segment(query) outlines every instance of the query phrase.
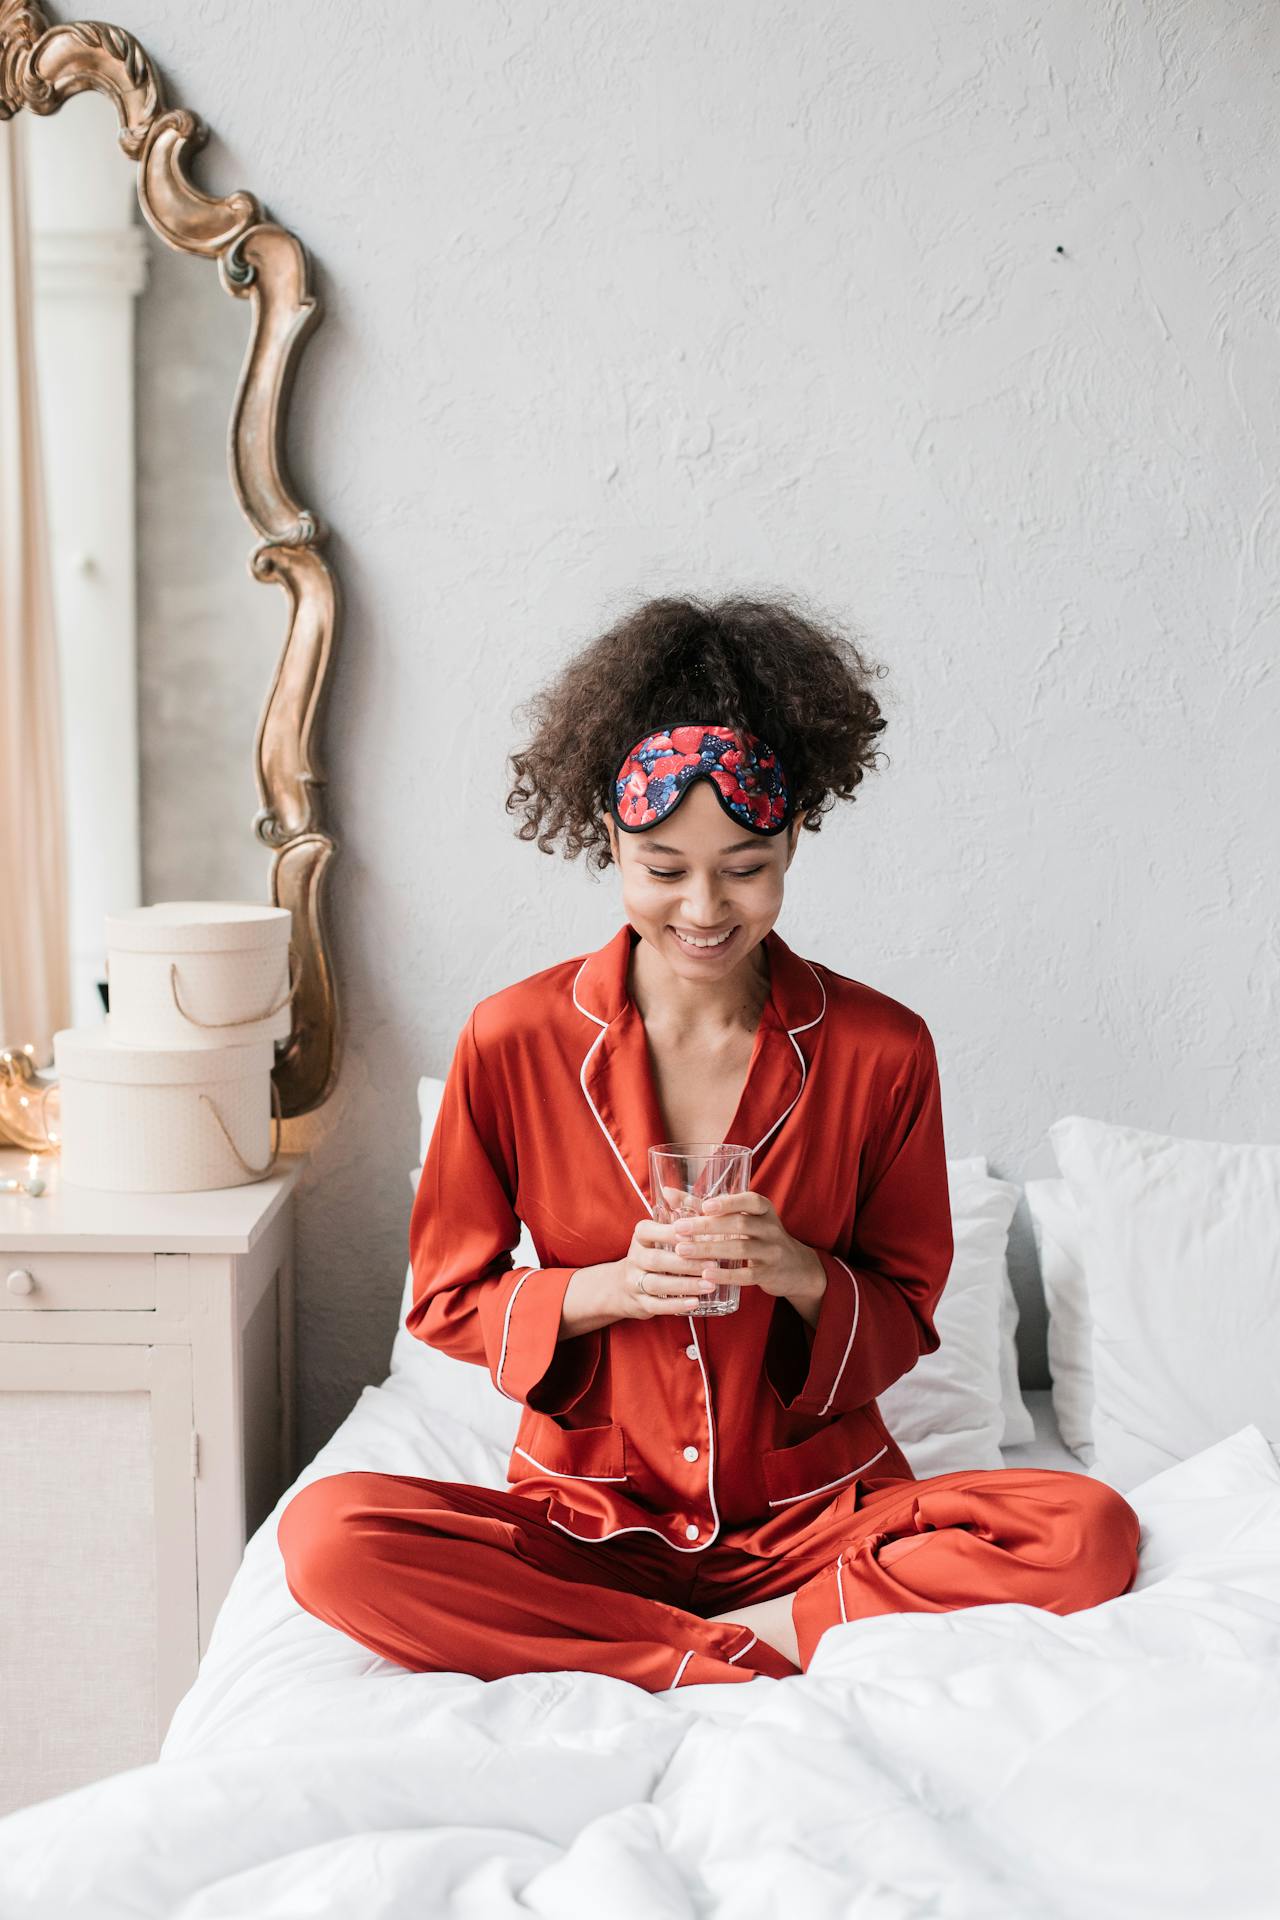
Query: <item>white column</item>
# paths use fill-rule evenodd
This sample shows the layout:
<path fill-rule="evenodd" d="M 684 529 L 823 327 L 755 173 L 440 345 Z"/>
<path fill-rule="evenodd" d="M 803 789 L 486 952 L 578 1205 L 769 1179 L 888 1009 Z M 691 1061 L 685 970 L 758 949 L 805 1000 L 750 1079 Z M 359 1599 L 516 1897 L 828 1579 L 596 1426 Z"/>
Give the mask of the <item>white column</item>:
<path fill-rule="evenodd" d="M 37 361 L 48 492 L 61 684 L 69 853 L 72 1024 L 96 1023 L 104 1013 L 96 983 L 103 977 L 105 913 L 141 903 L 136 595 L 134 384 L 134 303 L 146 283 L 146 243 L 136 199 L 135 169 L 117 147 L 115 109 L 97 96 L 84 94 L 47 119 L 29 115 L 32 234 L 36 289 Z"/>

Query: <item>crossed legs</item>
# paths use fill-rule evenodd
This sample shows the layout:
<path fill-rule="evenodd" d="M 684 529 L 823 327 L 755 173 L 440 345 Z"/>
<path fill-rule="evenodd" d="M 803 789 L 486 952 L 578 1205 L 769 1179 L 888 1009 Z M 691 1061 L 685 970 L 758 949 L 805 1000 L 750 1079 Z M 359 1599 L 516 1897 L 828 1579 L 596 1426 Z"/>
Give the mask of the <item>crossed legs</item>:
<path fill-rule="evenodd" d="M 583 1671 L 611 1675 L 655 1692 L 674 1686 L 780 1677 L 806 1670 L 822 1634 L 834 1624 L 886 1613 L 947 1610 L 996 1602 L 1032 1604 L 1064 1615 L 1127 1592 L 1137 1570 L 1138 1517 L 1117 1490 L 1086 1475 L 1047 1469 L 999 1469 L 854 1485 L 788 1548 L 772 1553 L 750 1529 L 692 1562 L 677 1561 L 662 1541 L 582 1542 L 549 1520 L 539 1505 L 512 1492 L 370 1472 L 328 1476 L 305 1485 L 284 1508 L 277 1530 L 290 1590 L 303 1607 L 373 1650 L 410 1669 L 467 1672 L 485 1680 L 535 1671 Z"/>
<path fill-rule="evenodd" d="M 466 1672 L 486 1681 L 531 1672 L 578 1671 L 609 1675 L 657 1693 L 674 1686 L 750 1681 L 757 1673 L 781 1679 L 797 1668 L 747 1626 L 713 1622 L 681 1605 L 691 1572 L 661 1541 L 626 1540 L 617 1547 L 578 1540 L 549 1521 L 539 1504 L 514 1492 L 373 1471 L 320 1476 L 299 1489 L 284 1508 L 276 1529 L 288 1586 L 299 1606 L 382 1656 L 414 1671 Z"/>
<path fill-rule="evenodd" d="M 801 1554 L 787 1583 L 793 1590 L 707 1616 L 715 1622 L 744 1624 L 803 1671 L 824 1631 L 831 1625 L 885 1613 L 950 1610 L 991 1603 L 1023 1603 L 1066 1615 L 1127 1592 L 1136 1574 L 1140 1529 L 1137 1514 L 1118 1491 L 1089 1475 L 1053 1469 L 1011 1468 L 961 1471 L 914 1480 L 865 1485 L 839 1502 Z"/>

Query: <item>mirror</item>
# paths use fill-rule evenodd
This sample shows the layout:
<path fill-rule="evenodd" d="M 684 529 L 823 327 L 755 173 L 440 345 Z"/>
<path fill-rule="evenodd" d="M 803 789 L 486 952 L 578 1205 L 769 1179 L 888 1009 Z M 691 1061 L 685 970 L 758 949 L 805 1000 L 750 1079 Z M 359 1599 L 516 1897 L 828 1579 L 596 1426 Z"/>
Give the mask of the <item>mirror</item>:
<path fill-rule="evenodd" d="M 5 859 L 17 912 L 0 935 L 0 1044 L 47 1068 L 55 1029 L 99 1022 L 106 1008 L 104 915 L 164 899 L 263 900 L 291 909 L 298 966 L 293 1032 L 273 1070 L 285 1117 L 319 1106 L 337 1077 L 337 1017 L 322 920 L 323 884 L 334 843 L 322 827 L 314 739 L 338 606 L 319 521 L 292 498 L 283 470 L 284 416 L 296 352 L 318 318 L 302 248 L 244 192 L 212 200 L 185 176 L 206 131 L 192 113 L 165 110 L 155 71 L 129 35 L 95 22 L 48 26 L 32 8 L 0 8 L 0 272 L 7 295 L 0 335 L 0 410 L 13 427 L 0 443 L 1 666 L 12 731 L 4 764 Z"/>
<path fill-rule="evenodd" d="M 206 264 L 167 247 L 141 219 L 131 170 L 117 162 L 114 113 L 108 100 L 86 92 L 53 117 L 12 122 L 7 133 L 25 138 L 38 404 L 52 585 L 67 873 L 67 936 L 71 1026 L 98 1021 L 104 1010 L 103 931 L 105 914 L 163 899 L 265 900 L 271 856 L 256 836 L 252 748 L 266 672 L 279 641 L 279 609 L 247 573 L 246 530 L 227 479 L 225 434 L 248 334 L 246 309 L 227 298 Z"/>

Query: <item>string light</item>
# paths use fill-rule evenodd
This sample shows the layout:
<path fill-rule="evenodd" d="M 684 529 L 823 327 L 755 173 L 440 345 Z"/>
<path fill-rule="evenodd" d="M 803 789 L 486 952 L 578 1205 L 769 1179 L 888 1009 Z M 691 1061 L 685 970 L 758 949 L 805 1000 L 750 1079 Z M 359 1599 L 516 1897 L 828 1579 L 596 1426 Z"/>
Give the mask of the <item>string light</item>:
<path fill-rule="evenodd" d="M 59 1118 L 60 1100 L 57 1080 L 41 1081 L 35 1042 L 28 1041 L 19 1048 L 0 1047 L 0 1146 L 11 1145 L 40 1154 L 56 1154 L 59 1150 L 59 1136 L 50 1124 Z"/>
<path fill-rule="evenodd" d="M 24 1193 L 34 1198 L 44 1194 L 47 1186 L 38 1156 L 33 1152 L 28 1158 L 25 1180 L 21 1178 L 10 1178 L 0 1179 L 0 1192 Z"/>

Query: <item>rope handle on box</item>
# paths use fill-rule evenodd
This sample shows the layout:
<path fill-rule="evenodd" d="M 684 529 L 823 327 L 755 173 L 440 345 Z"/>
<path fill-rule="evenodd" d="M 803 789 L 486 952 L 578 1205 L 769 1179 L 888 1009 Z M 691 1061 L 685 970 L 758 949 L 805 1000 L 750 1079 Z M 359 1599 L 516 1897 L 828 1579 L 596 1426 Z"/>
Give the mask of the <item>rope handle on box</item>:
<path fill-rule="evenodd" d="M 263 1167 L 255 1167 L 245 1160 L 228 1130 L 216 1105 L 208 1095 L 202 1092 L 199 1097 L 212 1111 L 235 1158 L 244 1171 L 256 1177 L 262 1177 L 270 1172 L 279 1156 L 282 1126 L 281 1100 L 277 1083 L 273 1076 L 270 1081 L 272 1107 L 274 1122 L 274 1140 L 270 1157 Z"/>
<path fill-rule="evenodd" d="M 294 940 L 288 943 L 289 983 L 287 991 L 276 1003 L 262 1014 L 250 1017 L 238 1017 L 230 1020 L 215 1022 L 203 1020 L 188 1011 L 181 1003 L 177 981 L 177 962 L 171 963 L 169 971 L 171 991 L 175 1007 L 189 1023 L 208 1030 L 245 1025 L 271 1018 L 295 997 L 300 981 L 300 964 Z M 109 981 L 109 957 L 104 963 L 104 975 Z"/>

